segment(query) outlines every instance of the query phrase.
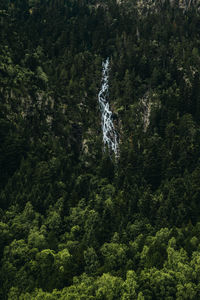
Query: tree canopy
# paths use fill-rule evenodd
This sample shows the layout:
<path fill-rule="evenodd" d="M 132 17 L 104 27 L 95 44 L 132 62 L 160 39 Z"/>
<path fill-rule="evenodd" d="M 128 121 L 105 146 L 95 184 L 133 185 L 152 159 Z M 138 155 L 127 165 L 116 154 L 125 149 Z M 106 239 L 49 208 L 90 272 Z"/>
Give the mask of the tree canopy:
<path fill-rule="evenodd" d="M 28 300 L 33 299 L 64 300 L 113 300 L 200 299 L 200 189 L 199 185 L 200 167 L 200 28 L 199 1 L 164 1 L 110 0 L 103 1 L 71 0 L 0 0 L 0 255 L 0 300 Z M 116 130 L 119 136 L 119 158 L 115 159 L 109 152 L 103 150 L 100 110 L 98 104 L 98 93 L 101 85 L 102 63 L 108 56 L 110 61 L 109 80 L 109 102 Z"/>

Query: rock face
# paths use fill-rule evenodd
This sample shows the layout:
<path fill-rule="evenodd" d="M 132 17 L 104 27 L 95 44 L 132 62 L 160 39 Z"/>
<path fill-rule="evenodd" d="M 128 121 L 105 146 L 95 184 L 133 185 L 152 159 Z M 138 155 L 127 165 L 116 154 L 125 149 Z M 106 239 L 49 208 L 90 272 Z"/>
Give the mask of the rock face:
<path fill-rule="evenodd" d="M 163 6 L 166 2 L 166 0 L 156 0 L 158 1 L 152 0 L 137 0 L 136 5 L 139 15 L 143 15 L 150 11 L 157 12 L 158 12 L 160 6 Z M 173 0 L 168 1 L 170 2 L 171 7 L 177 6 L 184 11 L 188 10 L 189 8 L 193 6 L 197 8 L 199 8 L 200 6 L 200 0 L 178 0 L 180 1 Z"/>
<path fill-rule="evenodd" d="M 149 93 L 146 93 L 142 99 L 141 99 L 142 113 L 143 124 L 144 132 L 146 132 L 148 127 L 150 123 L 150 119 L 152 103 L 149 97 Z"/>

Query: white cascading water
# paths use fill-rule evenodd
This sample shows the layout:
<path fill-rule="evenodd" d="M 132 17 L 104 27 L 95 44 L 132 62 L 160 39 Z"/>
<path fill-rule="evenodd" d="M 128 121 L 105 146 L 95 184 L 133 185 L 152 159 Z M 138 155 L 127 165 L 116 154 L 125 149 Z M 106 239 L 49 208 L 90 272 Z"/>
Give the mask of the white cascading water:
<path fill-rule="evenodd" d="M 116 159 L 119 155 L 119 147 L 117 135 L 116 130 L 115 130 L 112 118 L 112 112 L 110 109 L 108 99 L 108 92 L 109 86 L 108 82 L 109 76 L 109 58 L 107 58 L 105 62 L 102 63 L 103 70 L 102 71 L 102 79 L 101 90 L 99 91 L 98 98 L 101 114 L 101 118 L 103 137 L 104 149 L 104 151 L 107 145 L 109 150 L 109 151 L 113 151 L 115 155 Z"/>

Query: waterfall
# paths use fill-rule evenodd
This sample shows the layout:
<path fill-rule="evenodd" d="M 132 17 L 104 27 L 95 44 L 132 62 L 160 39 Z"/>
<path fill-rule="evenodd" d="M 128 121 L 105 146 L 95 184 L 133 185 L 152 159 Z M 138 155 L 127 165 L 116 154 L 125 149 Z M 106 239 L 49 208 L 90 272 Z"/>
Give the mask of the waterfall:
<path fill-rule="evenodd" d="M 109 58 L 107 58 L 105 62 L 102 63 L 103 70 L 102 71 L 102 79 L 101 88 L 98 95 L 98 100 L 100 108 L 101 114 L 101 121 L 103 136 L 104 150 L 106 149 L 106 145 L 108 147 L 109 151 L 113 151 L 115 155 L 116 159 L 119 155 L 119 149 L 117 133 L 114 127 L 113 121 L 112 118 L 112 112 L 110 109 L 108 100 L 109 92 L 108 94 L 109 86 L 108 82 L 109 76 Z"/>

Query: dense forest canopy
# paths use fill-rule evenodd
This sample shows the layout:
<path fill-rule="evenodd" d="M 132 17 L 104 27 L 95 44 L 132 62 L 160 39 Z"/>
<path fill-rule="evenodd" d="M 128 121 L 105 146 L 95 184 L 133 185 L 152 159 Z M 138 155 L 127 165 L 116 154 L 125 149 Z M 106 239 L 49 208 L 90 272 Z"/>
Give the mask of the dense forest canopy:
<path fill-rule="evenodd" d="M 0 0 L 0 224 L 0 300 L 48 299 L 79 300 L 97 299 L 101 300 L 200 299 L 200 95 L 200 1 L 106 0 Z M 98 95 L 101 85 L 102 63 L 108 56 L 110 61 L 109 78 L 109 101 L 113 116 L 113 121 L 120 140 L 118 159 L 103 149 L 101 118 L 98 101 Z"/>

